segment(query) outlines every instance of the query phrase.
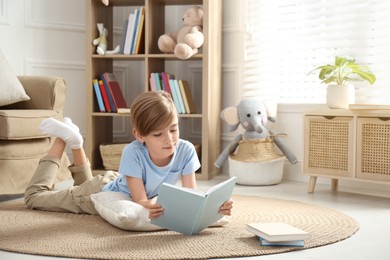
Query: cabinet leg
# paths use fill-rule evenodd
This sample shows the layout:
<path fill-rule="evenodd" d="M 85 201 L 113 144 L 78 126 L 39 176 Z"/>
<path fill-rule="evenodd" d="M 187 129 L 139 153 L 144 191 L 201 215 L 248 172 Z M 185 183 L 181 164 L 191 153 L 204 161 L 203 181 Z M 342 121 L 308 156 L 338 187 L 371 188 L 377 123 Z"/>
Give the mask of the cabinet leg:
<path fill-rule="evenodd" d="M 338 179 L 336 179 L 332 178 L 331 181 L 331 187 L 332 191 L 337 191 L 338 189 Z"/>
<path fill-rule="evenodd" d="M 309 193 L 313 193 L 314 191 L 317 179 L 317 177 L 315 176 L 310 176 L 308 187 L 308 191 Z"/>

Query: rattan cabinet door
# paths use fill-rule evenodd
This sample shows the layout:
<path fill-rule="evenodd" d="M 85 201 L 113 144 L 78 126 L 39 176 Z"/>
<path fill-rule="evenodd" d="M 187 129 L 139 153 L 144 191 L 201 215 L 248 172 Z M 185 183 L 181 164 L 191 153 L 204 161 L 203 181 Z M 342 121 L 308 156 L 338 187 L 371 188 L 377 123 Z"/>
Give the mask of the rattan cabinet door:
<path fill-rule="evenodd" d="M 314 176 L 347 177 L 354 178 L 354 165 L 353 161 L 354 155 L 354 117 L 344 116 L 334 116 L 330 117 L 324 116 L 311 116 L 305 115 L 304 147 L 304 163 L 303 170 L 304 174 Z"/>
<path fill-rule="evenodd" d="M 357 178 L 381 181 L 390 181 L 390 117 L 383 117 L 371 118 L 357 117 L 357 161 Z"/>

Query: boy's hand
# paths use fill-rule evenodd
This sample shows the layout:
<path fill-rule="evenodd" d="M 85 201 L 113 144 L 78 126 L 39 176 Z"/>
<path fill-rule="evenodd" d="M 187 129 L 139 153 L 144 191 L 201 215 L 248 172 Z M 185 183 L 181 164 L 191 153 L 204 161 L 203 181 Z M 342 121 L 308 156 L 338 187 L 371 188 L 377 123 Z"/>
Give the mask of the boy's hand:
<path fill-rule="evenodd" d="M 151 204 L 149 208 L 149 218 L 152 219 L 156 218 L 162 215 L 164 211 L 164 209 L 158 204 L 154 204 L 156 203 L 152 204 Z"/>
<path fill-rule="evenodd" d="M 233 207 L 233 201 L 230 199 L 227 201 L 220 207 L 218 212 L 221 214 L 230 216 L 231 214 L 231 210 Z"/>

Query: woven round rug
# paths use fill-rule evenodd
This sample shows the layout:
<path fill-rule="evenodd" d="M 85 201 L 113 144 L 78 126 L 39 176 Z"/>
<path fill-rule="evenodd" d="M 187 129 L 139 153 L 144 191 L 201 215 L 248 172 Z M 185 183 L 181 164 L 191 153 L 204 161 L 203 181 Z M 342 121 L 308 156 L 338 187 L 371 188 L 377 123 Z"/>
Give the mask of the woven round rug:
<path fill-rule="evenodd" d="M 228 225 L 220 227 L 207 228 L 197 235 L 187 236 L 171 231 L 135 232 L 124 231 L 109 224 L 99 216 L 68 213 L 47 212 L 27 209 L 22 201 L 0 203 L 0 249 L 19 253 L 76 258 L 101 259 L 200 259 L 254 256 L 279 253 L 322 246 L 340 241 L 353 235 L 359 228 L 358 224 L 350 217 L 336 210 L 295 201 L 256 197 L 233 195 L 234 209 Z M 304 248 L 282 247 L 269 247 L 261 246 L 257 237 L 245 230 L 246 224 L 253 222 L 285 222 L 311 233 L 311 238 L 306 240 Z"/>

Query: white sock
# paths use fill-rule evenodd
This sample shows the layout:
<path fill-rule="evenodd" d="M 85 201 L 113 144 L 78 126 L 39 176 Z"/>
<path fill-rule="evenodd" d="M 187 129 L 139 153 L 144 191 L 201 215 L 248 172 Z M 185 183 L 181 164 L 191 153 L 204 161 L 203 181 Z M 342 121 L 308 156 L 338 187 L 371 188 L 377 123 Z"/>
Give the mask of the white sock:
<path fill-rule="evenodd" d="M 81 135 L 77 126 L 73 124 L 70 118 L 64 118 L 64 122 L 62 122 L 52 118 L 49 118 L 42 121 L 40 125 L 41 132 L 60 138 L 68 144 L 73 149 L 78 149 L 82 147 L 83 143 L 83 139 Z"/>
<path fill-rule="evenodd" d="M 74 124 L 70 118 L 68 117 L 64 117 L 63 122 L 64 123 L 71 127 L 78 133 L 80 132 L 78 131 L 80 131 L 78 126 Z"/>

